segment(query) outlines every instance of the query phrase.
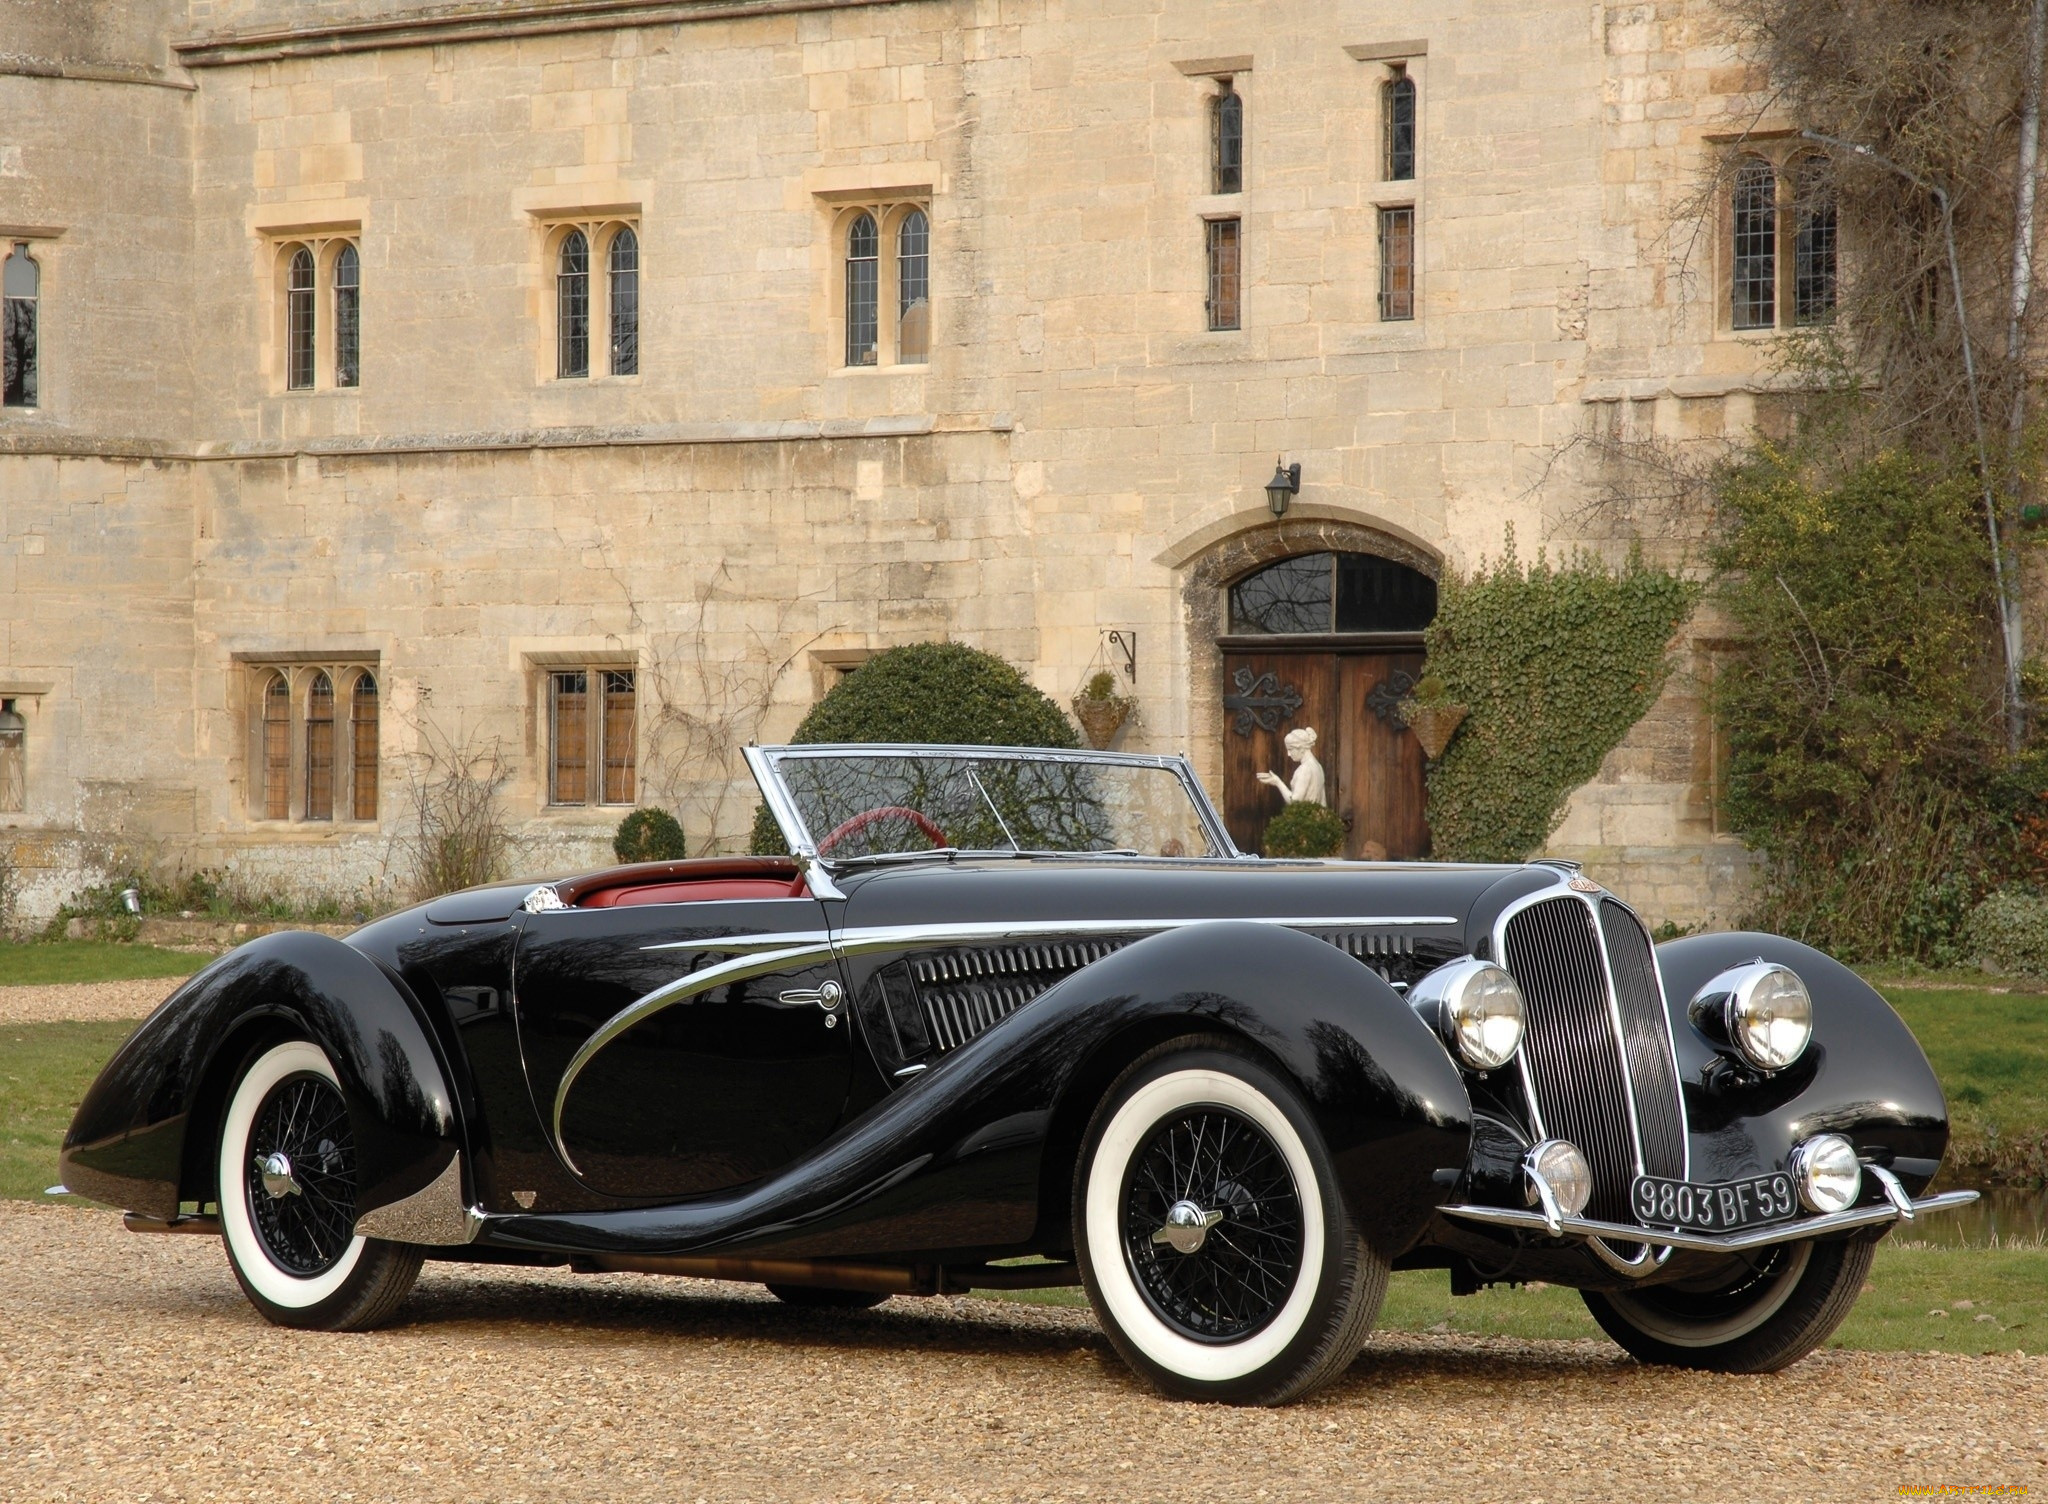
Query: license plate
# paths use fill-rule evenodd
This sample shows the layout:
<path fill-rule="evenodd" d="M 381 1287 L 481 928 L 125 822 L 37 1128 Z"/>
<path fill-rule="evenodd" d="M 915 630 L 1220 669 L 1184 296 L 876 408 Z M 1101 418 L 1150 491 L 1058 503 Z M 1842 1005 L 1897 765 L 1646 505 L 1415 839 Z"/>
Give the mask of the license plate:
<path fill-rule="evenodd" d="M 1713 1231 L 1732 1230 L 1790 1218 L 1796 1213 L 1797 1203 L 1790 1174 L 1776 1173 L 1716 1184 L 1702 1184 L 1645 1176 L 1635 1178 L 1631 1200 L 1638 1220 L 1646 1225 Z"/>

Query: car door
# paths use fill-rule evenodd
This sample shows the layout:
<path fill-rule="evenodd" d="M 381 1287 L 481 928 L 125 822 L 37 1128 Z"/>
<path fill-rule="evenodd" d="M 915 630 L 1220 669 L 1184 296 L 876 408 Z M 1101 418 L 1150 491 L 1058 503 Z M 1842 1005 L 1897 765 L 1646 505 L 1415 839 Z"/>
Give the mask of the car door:
<path fill-rule="evenodd" d="M 515 961 L 514 1009 L 529 1088 L 542 1126 L 570 1171 L 594 1190 L 625 1197 L 674 1198 L 718 1192 L 768 1176 L 798 1159 L 833 1131 L 845 1110 L 853 1055 L 840 971 L 827 942 L 823 906 L 807 896 L 559 909 L 524 915 Z"/>

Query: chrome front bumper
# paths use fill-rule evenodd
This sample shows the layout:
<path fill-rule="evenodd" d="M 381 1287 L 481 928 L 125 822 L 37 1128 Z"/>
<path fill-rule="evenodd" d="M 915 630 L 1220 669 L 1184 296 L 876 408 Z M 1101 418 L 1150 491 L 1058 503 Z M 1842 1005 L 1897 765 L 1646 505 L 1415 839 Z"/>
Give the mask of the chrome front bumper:
<path fill-rule="evenodd" d="M 1541 1211 L 1470 1205 L 1442 1207 L 1441 1214 L 1476 1223 L 1539 1233 L 1547 1236 L 1595 1240 L 1596 1249 L 1605 1253 L 1605 1241 L 1644 1245 L 1654 1250 L 1670 1249 L 1730 1253 L 1912 1219 L 1924 1214 L 1959 1208 L 1980 1199 L 1976 1191 L 1954 1191 L 1913 1201 L 1902 1190 L 1881 1203 L 1725 1234 L 1691 1232 L 1567 1216 L 1553 1220 Z M 1608 1261 L 1634 1272 L 1650 1261 Z"/>

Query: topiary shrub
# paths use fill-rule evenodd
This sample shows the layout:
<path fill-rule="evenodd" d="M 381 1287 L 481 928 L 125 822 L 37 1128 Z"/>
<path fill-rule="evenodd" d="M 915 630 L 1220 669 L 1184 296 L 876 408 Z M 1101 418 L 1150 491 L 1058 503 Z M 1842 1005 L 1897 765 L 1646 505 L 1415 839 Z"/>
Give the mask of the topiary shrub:
<path fill-rule="evenodd" d="M 685 833 L 679 821 L 667 811 L 653 808 L 631 810 L 622 820 L 613 841 L 613 852 L 622 863 L 637 863 L 685 859 L 688 853 Z"/>
<path fill-rule="evenodd" d="M 1336 855 L 1343 847 L 1347 832 L 1341 817 L 1324 805 L 1307 801 L 1296 801 L 1288 804 L 1266 824 L 1262 839 L 1263 855 L 1272 858 L 1322 858 Z"/>
<path fill-rule="evenodd" d="M 2022 889 L 2002 889 L 1976 906 L 1967 919 L 1963 936 L 1965 953 L 1990 970 L 2029 976 L 2048 976 L 2048 898 Z"/>
<path fill-rule="evenodd" d="M 1057 704 L 1000 657 L 958 643 L 921 643 L 881 651 L 835 685 L 804 718 L 790 739 L 794 744 L 893 742 L 1071 748 L 1079 746 L 1075 728 Z M 756 854 L 782 854 L 786 843 L 764 805 L 757 809 L 750 848 Z"/>

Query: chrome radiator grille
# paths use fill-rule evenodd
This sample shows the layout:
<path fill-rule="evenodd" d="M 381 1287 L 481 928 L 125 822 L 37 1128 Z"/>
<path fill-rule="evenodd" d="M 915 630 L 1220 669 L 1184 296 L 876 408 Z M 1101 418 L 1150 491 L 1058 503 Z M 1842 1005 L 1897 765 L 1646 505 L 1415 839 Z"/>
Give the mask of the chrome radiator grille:
<path fill-rule="evenodd" d="M 1650 941 L 1633 913 L 1613 899 L 1601 899 L 1600 923 L 1616 994 L 1647 1174 L 1679 1179 L 1685 1175 L 1685 1138 L 1679 1109 L 1680 1093 L 1670 1046 L 1668 1018 L 1658 984 Z"/>
<path fill-rule="evenodd" d="M 1637 1167 L 1637 1131 L 1641 1131 L 1644 1167 L 1652 1174 L 1683 1174 L 1684 1140 L 1676 1078 L 1670 1062 L 1664 1017 L 1647 942 L 1638 923 L 1623 906 L 1604 901 L 1597 926 L 1592 908 L 1578 899 L 1561 897 L 1533 904 L 1508 919 L 1502 959 L 1524 992 L 1529 1016 L 1523 1054 L 1545 1132 L 1577 1143 L 1592 1166 L 1595 1185 L 1586 1213 L 1602 1220 L 1634 1222 L 1629 1193 Z M 1603 942 L 1616 979 L 1615 1008 L 1610 1008 Z M 1636 1076 L 1633 1102 L 1628 1085 L 1631 1070 Z"/>

